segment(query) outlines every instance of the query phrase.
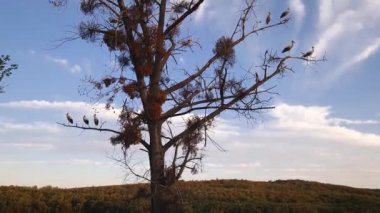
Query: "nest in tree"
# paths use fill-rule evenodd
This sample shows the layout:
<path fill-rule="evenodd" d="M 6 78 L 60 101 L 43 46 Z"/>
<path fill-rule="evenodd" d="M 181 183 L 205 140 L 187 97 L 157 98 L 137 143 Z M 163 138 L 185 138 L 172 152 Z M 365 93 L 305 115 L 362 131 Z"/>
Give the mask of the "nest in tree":
<path fill-rule="evenodd" d="M 173 12 L 179 14 L 183 13 L 190 7 L 190 3 L 188 1 L 184 0 L 174 3 L 173 4 L 172 8 Z"/>
<path fill-rule="evenodd" d="M 87 15 L 88 14 L 93 14 L 94 10 L 100 6 L 100 3 L 96 0 L 82 0 L 80 6 L 81 11 L 85 14 Z"/>
<path fill-rule="evenodd" d="M 125 83 L 126 79 L 126 78 L 122 76 L 118 79 L 118 83 L 123 85 Z"/>
<path fill-rule="evenodd" d="M 105 33 L 104 32 L 103 40 L 110 50 L 117 50 L 124 51 L 127 49 L 126 42 L 126 37 L 124 33 L 122 31 L 118 30 L 110 30 Z"/>
<path fill-rule="evenodd" d="M 123 131 L 120 135 L 114 136 L 110 138 L 111 144 L 115 145 L 120 144 L 124 145 L 122 146 L 129 149 L 130 145 L 135 145 L 139 143 L 140 143 L 142 135 L 141 136 L 141 132 L 140 127 L 132 124 L 127 124 L 123 126 Z"/>
<path fill-rule="evenodd" d="M 162 105 L 166 100 L 166 96 L 168 95 L 164 92 L 165 91 L 159 90 L 156 95 L 155 98 L 156 102 Z"/>
<path fill-rule="evenodd" d="M 93 42 L 98 38 L 100 26 L 97 23 L 93 22 L 81 22 L 79 26 L 79 35 L 82 39 Z"/>
<path fill-rule="evenodd" d="M 137 90 L 137 87 L 135 83 L 131 83 L 127 85 L 124 85 L 123 87 L 123 91 L 127 94 L 128 94 L 130 98 L 135 97 L 135 94 Z"/>
<path fill-rule="evenodd" d="M 106 88 L 107 87 L 108 87 L 112 84 L 116 82 L 116 78 L 104 78 L 102 81 Z"/>
<path fill-rule="evenodd" d="M 216 54 L 216 55 L 224 60 L 225 60 L 230 64 L 232 65 L 235 61 L 235 56 L 234 43 L 232 39 L 228 37 L 222 36 L 224 37 L 219 38 L 217 41 L 213 50 L 214 54 Z"/>
<path fill-rule="evenodd" d="M 150 76 L 152 74 L 153 70 L 152 65 L 150 64 L 146 64 L 144 65 L 140 65 L 136 66 L 135 71 L 145 76 Z"/>
<path fill-rule="evenodd" d="M 122 68 L 126 67 L 130 65 L 130 58 L 128 56 L 124 55 L 120 55 L 118 58 L 118 61 L 121 68 Z"/>

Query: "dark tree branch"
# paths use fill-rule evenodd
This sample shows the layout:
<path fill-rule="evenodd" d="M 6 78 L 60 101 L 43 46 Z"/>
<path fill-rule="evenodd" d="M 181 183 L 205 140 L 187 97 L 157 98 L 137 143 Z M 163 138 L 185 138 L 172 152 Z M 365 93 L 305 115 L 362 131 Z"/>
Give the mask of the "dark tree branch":
<path fill-rule="evenodd" d="M 122 132 L 111 129 L 104 128 L 100 127 L 90 127 L 74 125 L 70 125 L 62 123 L 57 122 L 57 124 L 58 124 L 65 127 L 72 128 L 80 129 L 85 130 L 90 130 L 102 132 L 109 132 L 114 133 L 119 135 L 123 133 Z M 150 146 L 145 140 L 141 139 L 140 142 L 145 148 L 149 150 Z"/>

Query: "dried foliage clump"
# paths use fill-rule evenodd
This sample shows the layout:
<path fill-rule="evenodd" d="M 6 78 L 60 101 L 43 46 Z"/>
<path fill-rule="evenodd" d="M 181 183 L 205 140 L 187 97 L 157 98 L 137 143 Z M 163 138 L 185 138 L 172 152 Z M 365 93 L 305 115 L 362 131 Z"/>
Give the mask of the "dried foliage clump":
<path fill-rule="evenodd" d="M 117 79 L 116 78 L 108 77 L 106 79 L 105 77 L 102 81 L 105 86 L 105 87 L 109 87 L 109 86 L 117 81 Z"/>
<path fill-rule="evenodd" d="M 99 1 L 97 0 L 85 0 L 81 1 L 81 3 L 80 7 L 81 11 L 85 14 L 93 14 L 96 8 L 100 7 L 101 4 L 97 2 Z"/>
<path fill-rule="evenodd" d="M 190 4 L 188 1 L 184 0 L 177 2 L 175 2 L 173 3 L 172 8 L 173 12 L 177 14 L 180 14 L 184 12 L 189 8 Z"/>
<path fill-rule="evenodd" d="M 129 66 L 130 64 L 130 58 L 128 56 L 124 55 L 120 55 L 118 58 L 118 62 L 121 68 L 122 69 L 123 69 Z"/>
<path fill-rule="evenodd" d="M 137 86 L 135 82 L 133 82 L 129 84 L 123 86 L 123 88 L 122 88 L 125 93 L 129 95 L 128 96 L 132 99 L 136 96 L 137 90 Z"/>
<path fill-rule="evenodd" d="M 98 38 L 100 29 L 99 23 L 98 25 L 96 22 L 90 21 L 86 21 L 88 22 L 81 22 L 79 26 L 79 34 L 80 38 L 91 42 L 95 42 Z"/>
<path fill-rule="evenodd" d="M 135 67 L 135 71 L 144 76 L 150 76 L 152 74 L 153 70 L 153 68 L 151 64 L 146 64 L 142 65 L 138 65 Z"/>
<path fill-rule="evenodd" d="M 103 41 L 108 47 L 111 51 L 117 50 L 124 51 L 127 49 L 126 42 L 126 37 L 122 30 L 109 30 L 108 31 L 104 33 L 103 40 Z"/>
<path fill-rule="evenodd" d="M 119 123 L 120 123 L 122 127 L 121 134 L 111 137 L 110 140 L 113 145 L 122 144 L 123 148 L 127 149 L 131 146 L 129 145 L 134 145 L 138 144 L 142 140 L 141 127 L 141 120 L 138 116 L 133 116 L 132 110 L 127 108 L 124 108 L 119 116 Z"/>
<path fill-rule="evenodd" d="M 228 37 L 222 36 L 222 37 L 218 39 L 213 50 L 214 54 L 215 54 L 222 59 L 225 60 L 231 65 L 235 63 L 235 55 L 234 44 L 233 39 Z"/>
<path fill-rule="evenodd" d="M 156 120 L 160 119 L 160 117 L 162 113 L 162 106 L 163 104 L 166 100 L 166 94 L 164 91 L 160 90 L 153 94 L 149 94 L 148 97 L 150 104 L 148 107 L 148 112 L 151 119 Z"/>

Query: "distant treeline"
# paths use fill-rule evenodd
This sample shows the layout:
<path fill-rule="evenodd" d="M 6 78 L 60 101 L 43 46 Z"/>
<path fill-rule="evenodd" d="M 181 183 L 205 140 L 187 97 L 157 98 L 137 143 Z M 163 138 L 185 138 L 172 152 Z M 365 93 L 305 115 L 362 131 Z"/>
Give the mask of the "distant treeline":
<path fill-rule="evenodd" d="M 380 212 L 380 190 L 362 189 L 296 180 L 267 182 L 256 182 L 241 180 L 213 180 L 211 181 L 199 181 L 179 182 L 173 189 L 176 193 L 178 201 L 174 212 L 301 212 Z M 49 186 L 40 188 L 32 187 L 4 186 L 0 187 L 0 212 L 5 213 L 82 212 L 149 212 L 150 196 L 149 184 L 135 184 L 130 185 L 61 189 Z"/>

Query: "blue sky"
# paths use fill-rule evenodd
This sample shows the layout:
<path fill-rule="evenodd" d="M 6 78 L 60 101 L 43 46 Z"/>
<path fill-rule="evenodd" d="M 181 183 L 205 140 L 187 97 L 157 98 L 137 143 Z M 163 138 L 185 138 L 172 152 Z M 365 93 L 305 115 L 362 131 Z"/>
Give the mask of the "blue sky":
<path fill-rule="evenodd" d="M 194 176 L 186 174 L 185 179 L 239 178 L 253 180 L 302 179 L 361 187 L 380 188 L 380 131 L 380 101 L 376 94 L 379 89 L 380 23 L 379 0 L 322 0 L 314 1 L 298 0 L 278 1 L 258 1 L 256 9 L 257 20 L 263 20 L 270 9 L 275 20 L 286 7 L 291 7 L 292 19 L 287 26 L 265 31 L 247 41 L 237 49 L 238 57 L 236 69 L 249 67 L 258 63 L 266 48 L 279 51 L 293 39 L 297 43 L 292 51 L 296 53 L 307 50 L 314 45 L 316 58 L 326 54 L 327 61 L 318 64 L 292 63 L 295 71 L 275 80 L 277 94 L 272 102 L 276 109 L 260 115 L 252 122 L 229 115 L 220 117 L 213 131 L 214 139 L 228 151 L 220 152 L 215 147 L 208 145 L 202 173 Z M 115 127 L 116 114 L 102 109 L 102 104 L 94 105 L 89 97 L 79 95 L 78 90 L 85 76 L 101 76 L 113 70 L 113 55 L 100 45 L 80 40 L 75 40 L 59 45 L 61 39 L 71 36 L 82 17 L 76 1 L 69 1 L 66 7 L 58 9 L 51 7 L 47 1 L 35 1 L 20 0 L 5 2 L 0 9 L 0 17 L 3 22 L 0 37 L 1 54 L 10 54 L 13 63 L 19 64 L 19 69 L 9 78 L 4 81 L 6 93 L 0 95 L 0 185 L 51 185 L 65 187 L 118 184 L 136 181 L 134 177 L 125 175 L 125 170 L 111 159 L 118 156 L 118 148 L 110 145 L 107 139 L 112 135 L 95 132 L 84 132 L 59 126 L 55 122 L 65 122 L 65 113 L 70 112 L 77 121 L 85 114 L 90 117 L 95 110 L 108 127 Z M 204 61 L 211 52 L 216 39 L 223 35 L 230 35 L 241 0 L 207 0 L 185 25 L 186 31 L 203 46 L 180 57 L 180 65 L 189 69 Z M 141 167 L 146 166 L 147 160 L 137 153 L 133 159 Z"/>

